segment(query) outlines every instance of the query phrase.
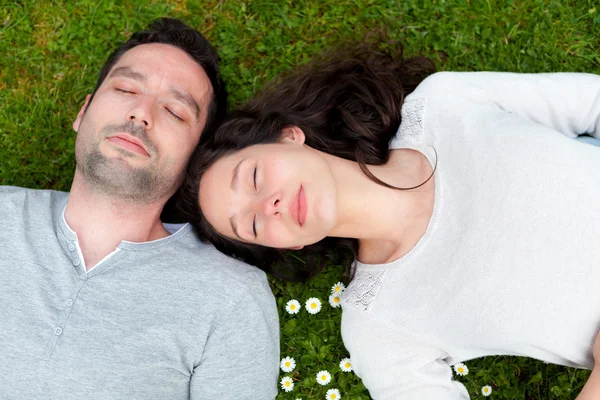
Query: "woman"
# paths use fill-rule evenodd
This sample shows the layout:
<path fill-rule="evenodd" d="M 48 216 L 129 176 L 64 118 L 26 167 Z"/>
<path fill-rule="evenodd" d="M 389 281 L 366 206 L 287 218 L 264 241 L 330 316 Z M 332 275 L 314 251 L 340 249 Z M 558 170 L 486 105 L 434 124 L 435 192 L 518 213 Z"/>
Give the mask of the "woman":
<path fill-rule="evenodd" d="M 194 226 L 221 250 L 287 279 L 308 279 L 320 271 L 323 256 L 343 265 L 352 279 L 343 296 L 342 336 L 353 360 L 353 366 L 375 399 L 442 399 L 469 398 L 464 386 L 452 380 L 450 364 L 493 354 L 523 355 L 567 366 L 593 368 L 592 347 L 600 321 L 600 247 L 597 243 L 600 233 L 600 148 L 574 140 L 578 135 L 600 135 L 600 76 L 579 74 L 435 73 L 431 62 L 423 58 L 406 59 L 364 48 L 338 53 L 295 74 L 240 109 L 207 142 L 190 167 L 189 199 L 200 206 Z M 581 396 L 597 396 L 596 371 Z M 294 251 L 299 251 L 306 263 L 294 262 Z"/>

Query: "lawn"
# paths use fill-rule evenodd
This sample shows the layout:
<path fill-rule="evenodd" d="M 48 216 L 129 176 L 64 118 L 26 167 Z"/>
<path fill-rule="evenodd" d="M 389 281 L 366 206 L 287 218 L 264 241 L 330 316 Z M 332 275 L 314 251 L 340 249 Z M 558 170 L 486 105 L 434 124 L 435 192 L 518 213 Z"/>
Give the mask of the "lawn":
<path fill-rule="evenodd" d="M 489 70 L 531 72 L 575 71 L 600 73 L 600 5 L 597 0 L 515 0 L 511 1 L 419 0 L 396 1 L 388 0 L 302 0 L 222 0 L 130 0 L 126 1 L 106 0 L 0 0 L 0 165 L 0 184 L 68 191 L 74 170 L 74 134 L 71 125 L 86 95 L 93 89 L 98 71 L 109 51 L 153 18 L 166 15 L 181 18 L 204 33 L 218 49 L 222 62 L 222 70 L 230 92 L 231 108 L 247 99 L 269 80 L 291 67 L 308 61 L 312 56 L 341 41 L 359 39 L 369 32 L 384 32 L 403 43 L 407 55 L 426 55 L 435 60 L 440 70 Z M 281 317 L 281 355 L 295 358 L 295 371 L 280 374 L 292 378 L 295 387 L 291 393 L 282 392 L 277 399 L 324 399 L 328 389 L 337 388 L 343 399 L 369 399 L 368 393 L 353 372 L 342 372 L 339 363 L 347 354 L 339 335 L 341 309 L 332 307 L 327 303 L 331 288 L 340 278 L 340 267 L 329 266 L 324 274 L 306 285 L 271 280 Z M 489 357 L 468 362 L 469 374 L 455 378 L 465 383 L 473 399 L 482 398 L 481 387 L 491 385 L 491 399 L 574 399 L 588 376 L 587 371 L 564 368 L 529 359 L 510 357 Z M 311 315 L 303 308 L 298 314 L 290 315 L 284 309 L 288 301 L 295 298 L 302 304 L 313 296 L 323 303 L 321 312 Z M 328 385 L 320 386 L 314 377 L 321 370 L 328 370 L 333 378 Z"/>

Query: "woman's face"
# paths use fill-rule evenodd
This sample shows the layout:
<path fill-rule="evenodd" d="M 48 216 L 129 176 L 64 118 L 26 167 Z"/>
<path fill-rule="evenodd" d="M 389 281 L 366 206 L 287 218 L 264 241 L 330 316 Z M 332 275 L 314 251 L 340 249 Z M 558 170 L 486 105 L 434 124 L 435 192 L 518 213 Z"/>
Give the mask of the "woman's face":
<path fill-rule="evenodd" d="M 321 153 L 305 145 L 303 132 L 297 127 L 284 129 L 279 143 L 255 145 L 221 158 L 210 167 L 201 179 L 199 191 L 200 206 L 208 222 L 222 235 L 245 242 L 278 248 L 296 248 L 315 243 L 325 238 L 336 223 L 336 190 L 329 164 Z"/>

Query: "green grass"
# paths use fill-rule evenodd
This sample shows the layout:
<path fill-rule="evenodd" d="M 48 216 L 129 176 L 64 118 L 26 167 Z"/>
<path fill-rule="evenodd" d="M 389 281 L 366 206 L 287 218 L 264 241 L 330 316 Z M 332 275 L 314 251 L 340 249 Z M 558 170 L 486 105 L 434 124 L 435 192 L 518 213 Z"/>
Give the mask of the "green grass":
<path fill-rule="evenodd" d="M 74 169 L 74 135 L 71 124 L 87 93 L 92 90 L 99 69 L 110 50 L 153 18 L 166 15 L 181 18 L 203 32 L 219 50 L 233 106 L 250 97 L 267 81 L 286 69 L 305 62 L 324 49 L 342 40 L 361 38 L 368 31 L 383 31 L 404 43 L 407 55 L 421 54 L 433 57 L 440 70 L 495 70 L 529 72 L 574 71 L 600 73 L 600 5 L 597 0 L 427 1 L 355 0 L 351 1 L 271 0 L 206 0 L 84 0 L 76 2 L 64 0 L 0 0 L 0 164 L 0 184 L 68 190 Z M 327 389 L 337 387 L 345 399 L 368 399 L 368 393 L 354 374 L 339 372 L 339 360 L 347 355 L 339 333 L 340 311 L 326 304 L 330 288 L 339 279 L 340 269 L 332 265 L 326 273 L 306 286 L 271 280 L 281 314 L 281 353 L 296 358 L 297 368 L 291 375 L 295 382 L 294 392 L 280 394 L 279 399 L 323 399 Z M 468 362 L 469 376 L 456 378 L 465 383 L 473 399 L 481 398 L 480 390 L 483 385 L 492 385 L 491 399 L 573 399 L 587 378 L 589 372 L 560 367 L 529 359 L 510 357 L 490 357 Z M 322 299 L 324 309 L 316 316 L 303 311 L 293 317 L 284 312 L 285 303 L 294 297 L 302 303 L 312 296 Z M 322 368 L 332 373 L 332 382 L 324 387 L 317 385 L 314 376 Z"/>

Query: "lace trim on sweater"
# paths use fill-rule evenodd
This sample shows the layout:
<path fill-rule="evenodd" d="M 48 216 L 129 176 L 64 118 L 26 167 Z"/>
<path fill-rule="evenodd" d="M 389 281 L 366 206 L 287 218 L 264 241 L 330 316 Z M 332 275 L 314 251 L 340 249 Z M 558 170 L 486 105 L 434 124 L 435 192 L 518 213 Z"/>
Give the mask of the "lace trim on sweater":
<path fill-rule="evenodd" d="M 342 298 L 343 303 L 354 305 L 364 311 L 369 311 L 372 304 L 383 283 L 385 271 L 376 272 L 364 271 L 357 271 L 351 282 L 344 292 Z"/>
<path fill-rule="evenodd" d="M 405 139 L 409 139 L 420 142 L 424 129 L 424 116 L 427 103 L 427 99 L 419 98 L 405 103 L 402 108 L 401 113 L 402 121 L 398 133 L 398 137 Z"/>

